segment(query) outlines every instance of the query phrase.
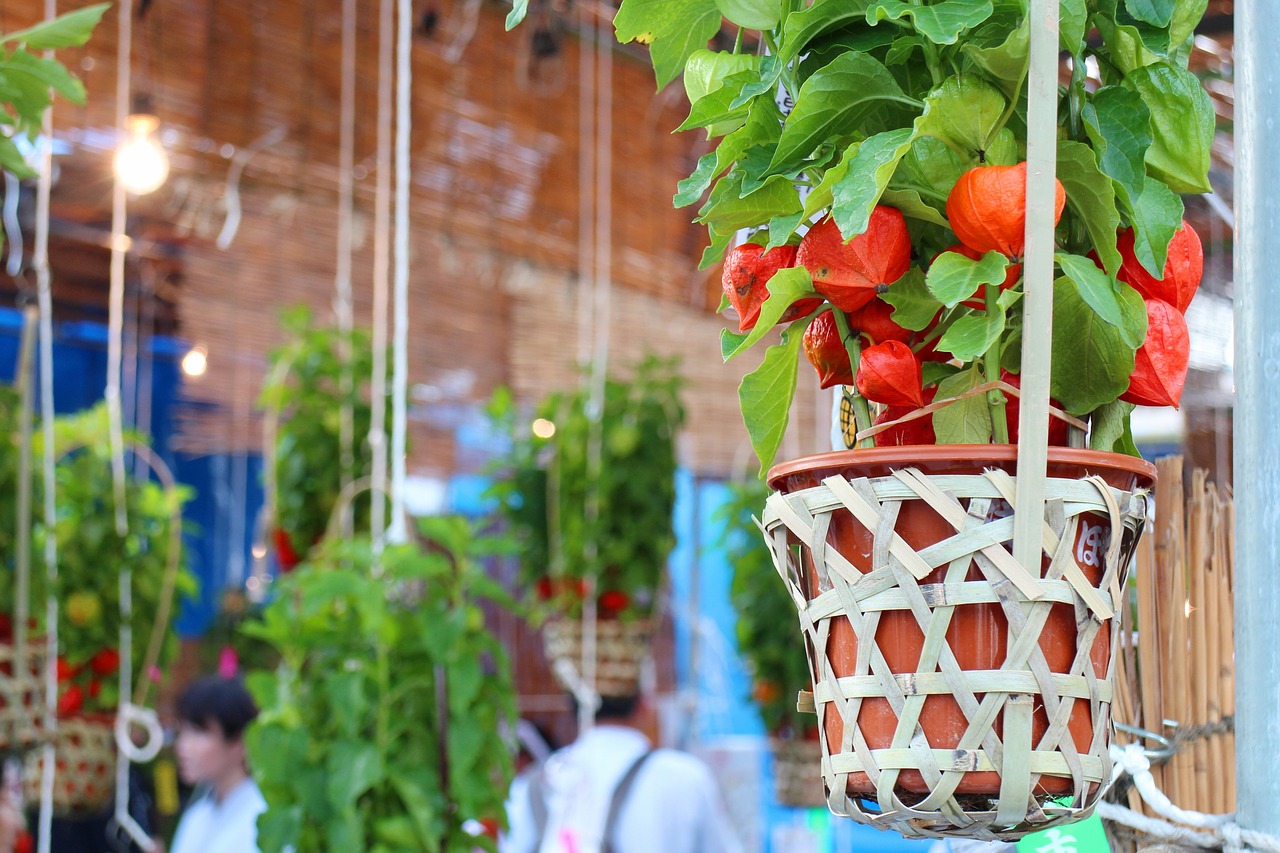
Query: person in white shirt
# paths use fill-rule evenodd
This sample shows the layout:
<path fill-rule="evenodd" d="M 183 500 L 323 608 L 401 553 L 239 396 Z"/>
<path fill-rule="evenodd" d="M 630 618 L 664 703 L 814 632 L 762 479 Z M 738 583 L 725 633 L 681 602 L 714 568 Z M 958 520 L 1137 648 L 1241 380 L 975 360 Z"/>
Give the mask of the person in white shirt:
<path fill-rule="evenodd" d="M 266 810 L 266 803 L 247 769 L 243 734 L 258 712 L 250 694 L 239 680 L 212 676 L 194 681 L 183 693 L 178 702 L 180 725 L 175 747 L 179 775 L 186 784 L 197 786 L 178 826 L 171 853 L 259 853 L 257 842 L 257 817 Z"/>
<path fill-rule="evenodd" d="M 655 749 L 639 727 L 648 704 L 638 697 L 605 697 L 597 716 L 597 724 L 570 745 L 552 754 L 545 762 L 518 776 L 512 786 L 507 805 L 509 829 L 499 840 L 500 853 L 742 853 L 742 846 L 730 827 L 718 786 L 707 764 L 692 755 L 674 749 Z"/>

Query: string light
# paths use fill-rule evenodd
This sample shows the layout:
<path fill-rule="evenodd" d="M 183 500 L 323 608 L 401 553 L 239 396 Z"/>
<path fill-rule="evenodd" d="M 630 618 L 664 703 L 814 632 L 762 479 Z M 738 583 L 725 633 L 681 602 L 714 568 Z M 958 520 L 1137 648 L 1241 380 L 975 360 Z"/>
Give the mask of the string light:
<path fill-rule="evenodd" d="M 135 113 L 126 120 L 128 136 L 118 149 L 114 159 L 115 174 L 128 192 L 136 196 L 149 194 L 164 184 L 169 171 L 168 157 L 163 147 L 153 135 L 159 126 L 159 121 L 153 114 Z"/>

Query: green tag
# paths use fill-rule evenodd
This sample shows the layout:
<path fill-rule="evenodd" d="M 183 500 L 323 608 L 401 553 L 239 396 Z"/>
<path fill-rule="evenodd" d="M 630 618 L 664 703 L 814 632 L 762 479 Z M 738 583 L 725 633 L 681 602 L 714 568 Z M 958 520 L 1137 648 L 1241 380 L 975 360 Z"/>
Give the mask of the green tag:
<path fill-rule="evenodd" d="M 1017 842 L 1018 853 L 1109 853 L 1110 848 L 1101 819 L 1096 813 L 1088 819 L 1061 827 L 1055 827 L 1028 835 Z"/>

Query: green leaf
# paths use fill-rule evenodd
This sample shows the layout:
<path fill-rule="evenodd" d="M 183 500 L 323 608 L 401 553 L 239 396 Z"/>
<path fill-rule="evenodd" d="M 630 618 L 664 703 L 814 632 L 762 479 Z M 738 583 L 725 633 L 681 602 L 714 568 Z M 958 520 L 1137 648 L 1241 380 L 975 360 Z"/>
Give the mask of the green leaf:
<path fill-rule="evenodd" d="M 811 41 L 826 33 L 842 29 L 858 21 L 864 21 L 867 10 L 872 4 L 872 0 L 816 0 L 811 6 L 790 13 L 785 20 L 783 28 L 784 35 L 779 46 L 778 57 L 778 68 L 784 67 L 804 51 Z"/>
<path fill-rule="evenodd" d="M 692 104 L 689 115 L 683 123 L 676 128 L 677 132 L 701 127 L 706 129 L 707 137 L 722 136 L 738 129 L 746 123 L 748 116 L 748 107 L 735 108 L 731 106 L 742 86 L 756 78 L 754 71 L 748 70 L 731 74 L 722 80 L 716 81 L 716 86 L 707 94 L 701 96 Z"/>
<path fill-rule="evenodd" d="M 1181 197 L 1174 193 L 1161 181 L 1152 178 L 1147 181 L 1134 209 L 1130 213 L 1130 219 L 1135 231 L 1134 255 L 1144 268 L 1156 278 L 1163 278 L 1169 243 L 1181 223 L 1184 212 L 1184 206 Z"/>
<path fill-rule="evenodd" d="M 529 0 L 513 0 L 513 7 L 506 17 L 505 22 L 505 29 L 509 32 L 521 23 L 525 18 L 527 13 Z"/>
<path fill-rule="evenodd" d="M 1136 91 L 1116 86 L 1109 86 L 1098 90 L 1087 102 L 1082 113 L 1086 132 L 1093 145 L 1100 170 L 1115 181 L 1123 201 L 1129 206 L 1140 196 L 1146 177 L 1145 157 L 1152 141 L 1150 129 L 1150 111 Z"/>
<path fill-rule="evenodd" d="M 705 47 L 721 26 L 722 16 L 714 0 L 624 0 L 614 20 L 617 40 L 623 44 L 636 41 L 649 45 L 658 88 L 664 87 L 681 73 L 688 58 L 697 50 Z"/>
<path fill-rule="evenodd" d="M 1152 141 L 1144 156 L 1149 172 L 1162 180 L 1175 192 L 1196 193 L 1211 192 L 1208 173 L 1215 123 L 1214 111 L 1209 97 L 1194 74 L 1186 70 L 1161 62 L 1139 68 L 1127 74 L 1122 85 L 1137 92 L 1150 109 Z"/>
<path fill-rule="evenodd" d="M 955 183 L 971 164 L 934 136 L 914 139 L 911 150 L 904 156 L 892 183 L 897 188 L 914 189 L 924 197 L 937 200 L 945 207 L 946 200 Z"/>
<path fill-rule="evenodd" d="M 992 423 L 990 410 L 985 394 L 976 394 L 943 407 L 933 413 L 933 426 L 939 444 L 988 444 L 992 439 Z M 975 366 L 957 373 L 938 382 L 937 400 L 960 395 L 976 387 L 984 381 L 982 375 Z"/>
<path fill-rule="evenodd" d="M 1054 255 L 1056 262 L 1066 276 L 1075 283 L 1082 298 L 1103 320 L 1117 327 L 1123 327 L 1125 320 L 1119 299 L 1117 282 L 1105 272 L 1097 267 L 1091 259 L 1076 255 L 1059 253 Z M 1134 346 L 1141 344 L 1140 339 Z"/>
<path fill-rule="evenodd" d="M 923 200 L 918 191 L 910 189 L 898 189 L 890 188 L 885 190 L 881 197 L 881 202 L 892 207 L 899 209 L 906 218 L 924 221 L 945 228 L 950 227 L 948 222 L 939 209 Z"/>
<path fill-rule="evenodd" d="M 771 218 L 767 226 L 769 238 L 765 246 L 766 251 L 786 244 L 800 224 L 806 217 L 804 211 L 802 210 L 788 215 L 781 215 Z"/>
<path fill-rule="evenodd" d="M 902 157 L 910 150 L 913 132 L 909 127 L 873 135 L 859 145 L 842 179 L 833 186 L 832 214 L 841 233 L 851 238 L 866 232 L 870 216 Z"/>
<path fill-rule="evenodd" d="M 933 136 L 969 152 L 986 151 L 1000 127 L 1007 100 L 997 88 L 976 75 L 957 75 L 946 80 L 926 96 L 924 111 L 915 124 L 916 134 Z"/>
<path fill-rule="evenodd" d="M 1194 33 L 1195 28 L 1205 14 L 1208 4 L 1208 0 L 1180 0 L 1175 5 L 1169 28 L 1170 44 L 1180 45 L 1188 41 Z"/>
<path fill-rule="evenodd" d="M 1004 281 L 1009 260 L 997 251 L 987 252 L 981 260 L 975 261 L 956 252 L 947 251 L 939 255 L 930 266 L 925 280 L 930 293 L 939 301 L 949 308 L 971 297 L 985 284 L 998 284 Z"/>
<path fill-rule="evenodd" d="M 696 220 L 713 227 L 717 232 L 730 235 L 738 229 L 754 227 L 779 215 L 786 215 L 802 208 L 799 196 L 791 180 L 781 176 L 773 176 L 760 188 L 742 196 L 740 192 L 742 177 L 741 172 L 732 172 L 718 182 Z"/>
<path fill-rule="evenodd" d="M 1063 140 L 1059 142 L 1057 154 L 1057 177 L 1064 187 L 1068 205 L 1088 230 L 1091 240 L 1108 273 L 1112 275 L 1119 269 L 1121 258 L 1116 246 L 1116 233 L 1120 223 L 1115 196 L 1114 183 L 1099 170 L 1093 150 L 1083 143 Z"/>
<path fill-rule="evenodd" d="M 1010 33 L 1002 44 L 994 47 L 979 47 L 973 44 L 964 44 L 961 49 L 966 56 L 1000 86 L 1008 98 L 1020 92 L 1021 82 L 1026 76 L 1029 65 L 1029 16 L 1024 16 L 1018 27 Z"/>
<path fill-rule="evenodd" d="M 1126 344 L 1122 329 L 1103 320 L 1084 300 L 1074 282 L 1064 276 L 1054 282 L 1054 301 L 1051 376 L 1051 395 L 1062 403 L 1064 410 L 1075 415 L 1085 415 L 1101 405 L 1117 399 L 1127 388 L 1134 366 L 1135 347 Z M 1142 311 L 1145 324 L 1145 311 L 1139 295 L 1137 309 Z M 1134 306 L 1130 303 L 1123 308 L 1131 312 Z"/>
<path fill-rule="evenodd" d="M 914 5 L 902 0 L 879 0 L 867 9 L 866 20 L 872 25 L 885 20 L 899 20 L 905 17 L 911 17 L 915 30 L 935 44 L 946 45 L 954 44 L 961 33 L 981 23 L 991 16 L 993 9 L 991 0 L 947 0 L 927 6 Z"/>
<path fill-rule="evenodd" d="M 713 51 L 706 49 L 698 49 L 691 54 L 683 69 L 683 83 L 689 102 L 694 105 L 705 96 L 721 88 L 728 77 L 742 72 L 756 70 L 760 59 L 748 54 L 735 54 L 724 51 Z"/>
<path fill-rule="evenodd" d="M 925 274 L 917 267 L 912 266 L 904 275 L 891 285 L 881 298 L 893 307 L 892 318 L 894 322 L 906 329 L 916 331 L 924 330 L 937 316 L 943 306 L 932 294 L 927 287 Z"/>
<path fill-rule="evenodd" d="M 927 388 L 957 373 L 961 369 L 949 363 L 930 361 L 924 361 L 922 365 L 922 386 Z"/>
<path fill-rule="evenodd" d="M 1175 7 L 1177 5 L 1176 0 L 1124 0 L 1126 9 L 1133 18 L 1159 28 L 1168 28 L 1172 20 Z"/>
<path fill-rule="evenodd" d="M 793 327 L 783 333 L 782 342 L 769 347 L 761 364 L 756 370 L 744 377 L 739 386 L 739 399 L 744 421 L 754 450 L 761 464 L 760 475 L 764 475 L 775 459 L 788 423 L 791 404 L 796 391 L 798 359 L 803 333 Z"/>
<path fill-rule="evenodd" d="M 714 151 L 700 157 L 693 173 L 688 177 L 678 182 L 677 191 L 673 198 L 673 206 L 678 209 L 697 202 L 710 186 L 712 182 L 726 164 L 721 164 L 721 154 L 723 144 Z"/>
<path fill-rule="evenodd" d="M 722 360 L 726 362 L 735 354 L 741 350 L 748 336 L 746 333 L 735 332 L 728 328 L 721 328 L 721 348 Z M 728 298 L 723 296 L 721 311 L 728 306 Z"/>
<path fill-rule="evenodd" d="M 779 321 L 792 303 L 800 299 L 817 297 L 809 271 L 803 267 L 791 267 L 778 270 L 768 282 L 769 295 L 762 305 L 757 323 L 735 349 L 724 354 L 724 360 L 728 361 L 752 346 L 768 333 Z M 722 349 L 726 339 L 722 333 Z"/>
<path fill-rule="evenodd" d="M 1059 7 L 1059 31 L 1060 43 L 1063 50 L 1072 55 L 1077 55 L 1085 38 L 1088 13 L 1087 0 L 1060 0 Z"/>
<path fill-rule="evenodd" d="M 1089 447 L 1094 450 L 1125 453 L 1128 449 L 1124 446 L 1126 434 L 1131 435 L 1128 428 L 1131 415 L 1135 407 L 1133 403 L 1118 400 L 1101 406 L 1091 414 L 1090 424 Z"/>
<path fill-rule="evenodd" d="M 25 45 L 29 50 L 45 50 L 84 45 L 87 41 L 110 4 L 102 3 L 86 7 L 60 16 L 50 21 L 43 22 L 32 27 L 0 37 L 0 44 L 9 43 L 17 43 Z"/>
<path fill-rule="evenodd" d="M 1147 48 L 1138 30 L 1134 27 L 1118 23 L 1102 14 L 1093 16 L 1094 23 L 1102 36 L 1108 58 L 1123 74 L 1128 74 L 1137 69 L 1160 60 L 1159 56 Z"/>
<path fill-rule="evenodd" d="M 716 0 L 717 5 L 725 18 L 740 27 L 756 30 L 772 30 L 777 26 L 783 12 L 780 0 Z"/>
<path fill-rule="evenodd" d="M 839 57 L 826 67 L 814 73 L 801 88 L 794 107 L 785 125 L 768 172 L 778 174 L 799 170 L 818 147 L 835 136 L 850 133 L 887 105 L 920 105 L 907 96 L 885 66 L 869 55 L 850 53 Z"/>
<path fill-rule="evenodd" d="M 722 233 L 713 227 L 708 227 L 710 243 L 704 250 L 698 269 L 703 270 L 717 263 L 721 262 L 728 247 L 734 236 L 735 231 L 731 229 Z"/>
<path fill-rule="evenodd" d="M 1005 317 L 1003 312 L 998 311 L 992 315 L 988 315 L 984 312 L 977 312 L 959 318 L 944 333 L 936 346 L 943 351 L 948 352 L 962 361 L 971 361 L 980 356 L 984 355 L 1003 333 L 1005 328 Z"/>
<path fill-rule="evenodd" d="M 0 133 L 0 167 L 12 173 L 19 178 L 33 178 L 37 176 L 37 172 L 28 165 L 13 140 Z"/>
<path fill-rule="evenodd" d="M 353 805 L 360 796 L 384 778 L 383 758 L 373 743 L 358 741 L 340 741 L 332 745 L 328 762 L 328 791 L 331 802 L 338 808 Z"/>

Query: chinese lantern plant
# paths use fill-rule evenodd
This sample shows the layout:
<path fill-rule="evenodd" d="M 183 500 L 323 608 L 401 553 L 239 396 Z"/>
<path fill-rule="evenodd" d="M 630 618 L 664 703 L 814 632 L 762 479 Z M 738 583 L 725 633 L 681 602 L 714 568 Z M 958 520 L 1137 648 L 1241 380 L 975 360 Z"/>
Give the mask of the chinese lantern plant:
<path fill-rule="evenodd" d="M 419 530 L 424 544 L 388 545 L 376 570 L 368 537 L 323 542 L 298 570 L 281 578 L 279 594 L 261 616 L 241 629 L 276 650 L 281 662 L 273 672 L 253 672 L 246 681 L 263 711 L 246 736 L 250 761 L 269 808 L 259 819 L 258 844 L 265 853 L 353 850 L 430 850 L 454 853 L 496 849 L 492 838 L 472 836 L 463 825 L 469 820 L 501 819 L 514 760 L 497 735 L 516 720 L 514 684 L 507 653 L 485 622 L 483 606 L 511 604 L 503 589 L 486 574 L 483 562 L 506 547 L 503 540 L 456 516 L 422 519 Z"/>
<path fill-rule="evenodd" d="M 695 205 L 711 240 L 702 264 L 722 264 L 726 297 L 739 325 L 722 333 L 722 355 L 736 358 L 768 337 L 764 359 L 739 387 L 744 419 L 763 468 L 773 461 L 786 427 L 802 347 L 814 362 L 823 385 L 844 385 L 858 431 L 872 427 L 873 404 L 908 413 L 926 399 L 960 400 L 931 413 L 931 424 L 891 430 L 893 440 L 983 444 L 1013 442 L 1009 394 L 988 384 L 1019 374 L 1025 185 L 1028 25 L 1026 0 L 957 0 L 910 4 L 893 0 L 700 0 L 663 4 L 624 0 L 614 21 L 619 41 L 648 43 L 659 87 L 681 77 L 692 108 L 680 130 L 702 129 L 715 146 L 676 189 L 676 206 Z M 1059 41 L 1073 69 L 1061 97 L 1056 167 L 1052 395 L 1060 409 L 1089 424 L 1092 449 L 1135 452 L 1127 428 L 1132 404 L 1177 405 L 1187 360 L 1182 313 L 1199 280 L 1199 242 L 1184 221 L 1180 193 L 1204 193 L 1214 126 L 1213 107 L 1187 62 L 1203 3 L 1064 0 Z M 724 27 L 739 35 L 732 52 L 705 47 Z M 741 229 L 750 229 L 750 247 L 729 248 Z M 793 106 L 786 115 L 779 106 L 779 87 Z M 1143 303 L 1158 299 L 1175 307 L 1174 313 Z"/>
<path fill-rule="evenodd" d="M 648 357 L 632 367 L 627 376 L 613 375 L 606 379 L 600 423 L 593 429 L 588 413 L 589 389 L 552 394 L 536 407 L 535 416 L 543 426 L 541 436 L 521 417 L 507 393 L 496 395 L 489 412 L 513 437 L 511 449 L 497 464 L 493 494 L 521 547 L 521 586 L 532 593 L 534 618 L 555 615 L 579 619 L 588 578 L 595 577 L 599 616 L 627 621 L 651 616 L 674 541 L 673 520 L 676 466 L 675 437 L 685 415 L 678 396 L 681 384 L 674 361 Z M 597 465 L 589 457 L 598 434 L 600 458 Z"/>

